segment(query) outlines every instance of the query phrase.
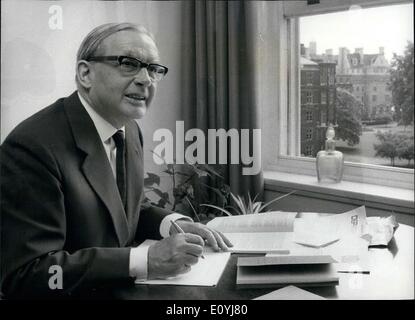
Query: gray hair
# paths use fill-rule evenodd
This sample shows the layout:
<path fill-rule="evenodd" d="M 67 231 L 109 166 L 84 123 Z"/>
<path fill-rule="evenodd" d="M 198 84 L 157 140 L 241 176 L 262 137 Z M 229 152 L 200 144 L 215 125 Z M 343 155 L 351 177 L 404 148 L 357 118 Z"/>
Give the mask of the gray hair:
<path fill-rule="evenodd" d="M 76 61 L 87 60 L 93 56 L 96 52 L 100 46 L 104 39 L 115 33 L 126 30 L 131 30 L 139 32 L 144 34 L 150 37 L 155 42 L 153 35 L 143 26 L 130 23 L 108 23 L 99 26 L 95 28 L 85 37 L 80 46 L 77 53 Z M 75 81 L 79 88 L 79 81 L 77 75 Z"/>

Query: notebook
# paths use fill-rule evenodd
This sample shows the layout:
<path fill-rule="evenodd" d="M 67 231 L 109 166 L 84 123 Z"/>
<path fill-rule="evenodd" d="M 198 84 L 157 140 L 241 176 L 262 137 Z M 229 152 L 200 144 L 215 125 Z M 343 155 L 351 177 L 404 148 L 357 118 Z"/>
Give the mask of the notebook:
<path fill-rule="evenodd" d="M 170 285 L 193 286 L 216 286 L 226 266 L 230 256 L 230 252 L 214 252 L 206 247 L 203 254 L 206 259 L 199 259 L 198 263 L 192 266 L 190 272 L 166 279 L 160 279 L 141 281 L 134 282 L 138 285 L 150 284 L 153 285 Z M 145 245 L 149 246 L 156 241 L 153 240 L 146 240 L 141 246 Z"/>
<path fill-rule="evenodd" d="M 333 264 L 337 262 L 330 256 L 294 256 L 290 255 L 286 256 L 279 256 L 251 257 L 238 257 L 237 268 L 237 281 L 236 279 L 237 288 L 252 288 L 275 287 L 283 287 L 289 285 L 295 285 L 299 287 L 318 286 L 330 286 L 338 284 L 339 278 Z"/>

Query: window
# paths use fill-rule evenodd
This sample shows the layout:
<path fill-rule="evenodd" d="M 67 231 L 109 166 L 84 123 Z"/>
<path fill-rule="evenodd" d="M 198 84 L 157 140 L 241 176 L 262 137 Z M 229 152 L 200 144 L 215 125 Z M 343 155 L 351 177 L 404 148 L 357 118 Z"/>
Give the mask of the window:
<path fill-rule="evenodd" d="M 313 128 L 307 128 L 306 135 L 306 140 L 310 141 L 311 139 L 312 141 L 313 135 Z"/>
<path fill-rule="evenodd" d="M 323 126 L 325 126 L 327 121 L 327 114 L 325 110 L 322 110 L 320 113 L 320 124 Z"/>
<path fill-rule="evenodd" d="M 320 72 L 320 84 L 323 86 L 327 84 L 327 69 L 322 68 Z"/>
<path fill-rule="evenodd" d="M 331 6 L 329 1 L 321 2 L 321 6 L 311 15 L 305 1 L 296 4 L 285 1 L 284 6 L 295 8 L 288 12 L 284 9 L 284 14 L 287 20 L 286 29 L 280 29 L 281 34 L 286 37 L 287 43 L 283 38 L 279 47 L 281 55 L 278 59 L 282 64 L 278 66 L 281 73 L 278 77 L 283 85 L 279 88 L 282 98 L 279 102 L 279 121 L 284 127 L 280 128 L 277 163 L 277 170 L 292 172 L 298 172 L 298 168 L 310 175 L 315 174 L 315 164 L 309 159 L 303 160 L 299 157 L 301 153 L 311 155 L 309 147 L 301 146 L 299 120 L 306 118 L 300 116 L 299 99 L 301 89 L 298 85 L 300 80 L 300 72 L 296 73 L 299 65 L 300 53 L 297 47 L 301 42 L 307 47 L 311 40 L 316 43 L 316 58 L 328 49 L 332 49 L 334 59 L 338 59 L 338 47 L 347 47 L 349 53 L 353 53 L 355 49 L 361 47 L 360 43 L 365 43 L 363 55 L 376 54 L 380 46 L 385 47 L 385 57 L 389 62 L 392 50 L 385 45 L 393 42 L 386 38 L 391 33 L 400 35 L 405 39 L 397 52 L 403 52 L 407 41 L 412 39 L 413 4 L 374 7 L 376 0 L 370 2 L 370 9 L 368 2 L 356 0 L 352 3 L 361 4 L 363 8 L 356 13 L 349 10 L 346 2 L 335 0 L 335 5 Z M 352 148 L 348 148 L 347 141 L 340 140 L 337 149 L 343 152 L 346 158 L 345 180 L 359 181 L 413 188 L 413 170 L 403 167 L 391 167 L 387 159 L 378 157 L 366 157 L 361 147 L 373 149 L 373 145 L 363 145 L 360 143 Z M 352 66 L 353 61 L 349 59 L 350 72 L 346 76 L 356 93 L 365 91 L 365 84 L 373 88 L 371 81 L 366 81 L 365 77 L 370 70 L 365 70 L 365 61 L 371 59 L 363 59 L 361 64 L 356 60 L 357 68 Z M 316 89 L 315 94 L 321 101 L 315 100 L 316 115 L 314 121 L 319 120 L 316 124 L 322 131 L 326 123 L 330 121 L 329 117 L 340 114 L 334 110 L 323 110 L 324 95 Z M 400 19 L 385 18 L 382 20 L 390 32 L 381 33 L 379 24 L 372 23 L 369 17 L 372 10 L 383 9 L 382 14 L 400 15 Z M 355 99 L 362 109 L 370 107 L 372 95 L 366 97 L 356 94 Z M 381 43 L 370 50 L 365 44 L 370 42 L 358 38 L 368 35 L 375 39 L 383 38 Z M 328 76 L 323 70 L 320 74 L 320 86 L 328 86 Z M 377 100 L 386 95 L 382 88 L 377 84 Z M 337 97 L 338 83 L 336 87 L 334 98 L 336 108 L 340 107 Z M 380 6 L 386 3 L 397 2 L 395 0 L 379 0 Z M 338 13 L 349 14 L 347 19 L 335 17 Z M 284 78 L 284 64 L 288 66 L 288 78 Z M 336 43 L 335 41 L 353 41 L 356 37 L 356 43 Z M 335 36 L 336 40 L 331 43 L 330 34 Z M 354 24 L 350 24 L 350 13 L 352 17 Z M 361 21 L 365 21 L 365 26 L 359 25 Z M 315 134 L 313 138 L 325 135 Z M 372 134 L 377 131 L 364 131 Z M 406 30 L 411 30 L 409 36 Z M 337 118 L 337 124 L 342 120 Z M 361 139 L 363 144 L 367 140 Z M 353 151 L 348 154 L 348 149 Z M 331 100 L 329 95 L 326 99 Z M 399 11 L 393 13 L 394 9 Z M 323 9 L 327 5 L 327 10 Z M 354 36 L 350 37 L 351 32 Z"/>
<path fill-rule="evenodd" d="M 321 104 L 326 104 L 327 102 L 327 93 L 325 91 L 321 91 Z"/>
<path fill-rule="evenodd" d="M 378 112 L 373 112 L 373 106 L 378 105 L 386 105 L 387 101 L 379 98 L 391 93 L 387 86 L 378 86 L 382 82 L 387 81 L 389 73 L 373 73 L 373 70 L 379 71 L 383 68 L 391 68 L 393 53 L 399 51 L 402 55 L 410 38 L 401 37 L 401 42 L 396 42 L 396 36 L 388 36 L 390 30 L 409 29 L 409 19 L 405 24 L 402 19 L 396 20 L 397 14 L 404 15 L 408 5 L 401 6 L 379 7 L 307 16 L 299 18 L 299 35 L 300 41 L 306 48 L 311 40 L 315 42 L 317 50 L 314 60 L 319 61 L 321 85 L 320 90 L 328 86 L 327 96 L 321 91 L 321 105 L 327 104 L 327 110 L 321 112 L 320 117 L 321 124 L 328 123 L 337 123 L 342 131 L 349 130 L 354 139 L 347 135 L 341 136 L 337 143 L 337 148 L 344 153 L 345 159 L 349 161 L 374 164 L 386 166 L 391 165 L 390 160 L 376 155 L 375 145 L 380 143 L 376 136 L 377 128 L 369 125 L 362 135 L 358 129 L 361 121 L 374 122 L 379 116 L 393 118 L 393 113 L 388 111 Z M 345 95 L 337 90 L 331 90 L 332 86 L 339 88 L 334 81 L 337 72 L 342 67 L 340 79 L 348 75 L 358 91 L 365 92 L 369 94 L 366 104 L 363 98 L 363 108 L 370 110 L 369 114 L 364 120 L 360 114 L 361 110 L 358 104 L 359 95 L 351 94 L 351 98 L 356 100 L 355 106 L 340 96 L 339 105 L 334 105 L 337 95 Z M 337 112 L 338 118 L 334 118 L 335 111 L 342 109 L 354 112 L 353 117 L 345 118 L 342 112 Z M 324 52 L 333 51 L 333 56 L 336 60 L 332 67 Z M 395 122 L 388 125 L 392 131 L 403 131 L 399 124 Z M 381 27 L 377 22 L 380 16 L 384 22 Z M 400 161 L 402 167 L 406 167 L 405 161 Z M 350 61 L 352 65 L 347 65 L 343 61 Z M 347 48 L 346 52 L 338 48 Z M 357 123 L 350 124 L 349 119 Z M 385 59 L 378 58 L 381 54 Z M 360 144 L 361 139 L 366 145 Z M 315 141 L 317 146 L 321 141 Z M 413 36 L 407 32 L 407 36 Z M 381 53 L 379 47 L 383 47 Z M 355 34 L 351 38 L 350 34 Z M 344 64 L 339 66 L 339 62 Z M 400 160 L 395 159 L 395 163 Z"/>
<path fill-rule="evenodd" d="M 334 99 L 335 93 L 334 91 L 330 91 L 329 96 L 329 104 L 333 104 L 334 103 Z"/>
<path fill-rule="evenodd" d="M 306 111 L 306 121 L 309 122 L 313 120 L 313 111 Z"/>
<path fill-rule="evenodd" d="M 312 86 L 313 84 L 313 74 L 312 72 L 308 72 L 306 73 L 307 77 L 307 81 L 306 82 L 308 86 Z"/>
<path fill-rule="evenodd" d="M 312 104 L 313 102 L 313 93 L 311 91 L 307 91 L 306 94 L 306 104 Z"/>

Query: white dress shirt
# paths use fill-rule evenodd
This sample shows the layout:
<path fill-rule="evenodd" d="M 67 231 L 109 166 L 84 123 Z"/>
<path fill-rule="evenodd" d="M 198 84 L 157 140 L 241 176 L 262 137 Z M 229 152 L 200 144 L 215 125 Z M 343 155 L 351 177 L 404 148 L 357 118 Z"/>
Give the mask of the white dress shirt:
<path fill-rule="evenodd" d="M 100 139 L 103 144 L 106 154 L 112 169 L 114 178 L 116 184 L 116 148 L 115 143 L 112 137 L 116 131 L 121 130 L 125 133 L 125 127 L 118 129 L 114 127 L 93 109 L 78 91 L 79 99 L 92 120 L 98 132 Z M 129 271 L 130 276 L 134 277 L 138 280 L 146 280 L 148 273 L 148 245 L 144 248 L 140 247 L 131 248 L 130 252 Z M 160 233 L 163 238 L 169 237 L 169 232 L 171 225 L 171 220 L 185 219 L 191 221 L 193 220 L 186 216 L 176 213 L 172 213 L 163 219 L 160 225 Z"/>

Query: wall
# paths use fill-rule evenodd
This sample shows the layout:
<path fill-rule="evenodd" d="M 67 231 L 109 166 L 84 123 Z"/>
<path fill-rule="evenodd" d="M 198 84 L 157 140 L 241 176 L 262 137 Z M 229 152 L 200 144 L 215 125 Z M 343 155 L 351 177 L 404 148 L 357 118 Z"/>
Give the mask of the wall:
<path fill-rule="evenodd" d="M 122 22 L 126 21 L 144 24 L 155 36 L 159 49 L 162 63 L 169 67 L 169 74 L 159 83 L 158 92 L 146 117 L 138 121 L 144 134 L 145 148 L 145 170 L 154 172 L 162 169 L 153 163 L 151 151 L 156 144 L 152 142 L 153 132 L 159 128 L 173 129 L 181 111 L 181 53 L 181 27 L 182 3 L 178 1 L 61 1 L 1 1 L 1 143 L 17 124 L 39 110 L 60 98 L 71 94 L 76 88 L 74 80 L 76 53 L 81 42 L 88 32 L 98 25 L 109 22 Z M 55 6 L 62 8 L 62 29 L 51 29 L 49 22 L 55 12 L 48 13 Z"/>

